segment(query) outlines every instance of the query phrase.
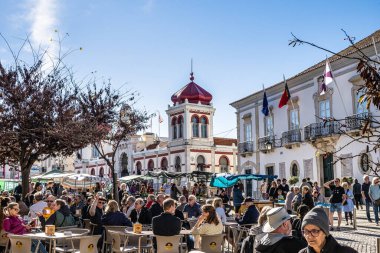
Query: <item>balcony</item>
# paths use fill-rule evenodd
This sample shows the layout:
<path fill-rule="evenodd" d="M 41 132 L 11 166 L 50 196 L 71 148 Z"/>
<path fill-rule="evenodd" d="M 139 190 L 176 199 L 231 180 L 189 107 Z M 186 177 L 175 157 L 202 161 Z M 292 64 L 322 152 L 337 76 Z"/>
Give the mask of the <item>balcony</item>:
<path fill-rule="evenodd" d="M 359 130 L 364 126 L 365 122 L 368 121 L 369 121 L 371 127 L 372 116 L 371 113 L 367 112 L 362 112 L 364 113 L 361 113 L 346 117 L 345 120 L 346 127 L 348 131 Z"/>
<path fill-rule="evenodd" d="M 339 134 L 340 132 L 340 123 L 335 121 L 330 121 L 332 122 L 326 122 L 314 123 L 309 125 L 304 128 L 305 140 L 306 141 L 312 141 L 318 138 L 322 138 L 331 136 L 335 134 Z"/>
<path fill-rule="evenodd" d="M 258 150 L 265 153 L 270 151 L 274 148 L 282 145 L 276 145 L 276 140 L 274 135 L 267 135 L 269 136 L 262 137 L 258 139 Z"/>
<path fill-rule="evenodd" d="M 251 153 L 255 152 L 254 151 L 254 146 L 252 141 L 245 141 L 247 142 L 239 143 L 238 146 L 238 153 L 243 155 Z"/>
<path fill-rule="evenodd" d="M 295 129 L 285 132 L 282 133 L 282 139 L 281 137 L 282 146 L 289 147 L 291 147 L 292 144 L 300 143 L 301 141 L 301 130 L 299 129 Z"/>

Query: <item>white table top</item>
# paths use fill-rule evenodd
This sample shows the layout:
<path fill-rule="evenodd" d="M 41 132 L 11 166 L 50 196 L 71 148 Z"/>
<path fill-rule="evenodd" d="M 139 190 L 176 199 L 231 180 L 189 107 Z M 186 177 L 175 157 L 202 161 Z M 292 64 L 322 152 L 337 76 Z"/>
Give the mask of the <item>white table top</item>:
<path fill-rule="evenodd" d="M 82 236 L 82 234 L 74 233 L 73 233 L 69 235 L 68 234 L 66 235 L 62 232 L 55 232 L 55 234 L 51 236 L 49 235 L 47 235 L 43 232 L 39 232 L 37 233 L 29 233 L 22 235 L 35 239 L 45 240 L 56 239 L 63 239 L 67 238 L 78 237 Z"/>
<path fill-rule="evenodd" d="M 154 236 L 153 231 L 143 231 L 140 233 L 135 233 L 132 231 L 126 230 L 124 232 L 120 231 L 117 232 L 119 232 L 130 235 L 141 236 Z M 180 235 L 187 235 L 191 234 L 191 230 L 181 230 L 180 233 Z"/>

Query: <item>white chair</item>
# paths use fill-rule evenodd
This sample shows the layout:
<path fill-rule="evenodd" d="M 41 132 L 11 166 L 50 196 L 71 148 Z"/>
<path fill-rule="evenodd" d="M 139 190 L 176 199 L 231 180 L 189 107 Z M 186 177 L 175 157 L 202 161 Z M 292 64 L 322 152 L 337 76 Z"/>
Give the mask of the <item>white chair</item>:
<path fill-rule="evenodd" d="M 79 243 L 79 251 L 75 251 L 75 253 L 98 253 L 97 244 L 101 236 L 102 235 L 91 235 L 93 236 L 89 236 L 79 237 L 80 242 Z"/>
<path fill-rule="evenodd" d="M 156 235 L 157 249 L 157 253 L 179 253 L 180 251 L 179 245 L 182 237 L 182 235 L 168 236 L 160 236 Z"/>
<path fill-rule="evenodd" d="M 59 252 L 71 252 L 75 251 L 75 249 L 79 248 L 79 240 L 74 240 L 71 238 L 69 239 L 61 239 L 57 240 L 56 247 L 56 251 Z M 73 229 L 71 228 L 61 229 L 60 232 L 70 231 L 71 232 L 74 234 L 78 234 L 81 236 L 86 236 L 90 233 L 90 229 L 86 229 L 78 228 L 77 227 Z"/>
<path fill-rule="evenodd" d="M 112 241 L 109 234 L 109 230 L 118 231 L 125 231 L 126 227 L 127 226 L 102 226 L 104 227 L 103 236 L 103 245 L 102 252 L 106 252 L 107 250 L 107 246 L 111 246 L 112 245 Z"/>
<path fill-rule="evenodd" d="M 17 235 L 9 235 L 9 237 L 11 244 L 11 252 L 14 253 L 22 253 L 31 252 L 31 250 L 32 242 L 30 237 L 21 236 Z M 35 251 L 36 253 L 40 245 L 40 243 L 39 243 Z"/>
<path fill-rule="evenodd" d="M 114 253 L 138 252 L 138 248 L 134 246 L 128 246 L 128 237 L 127 237 L 123 235 L 124 242 L 122 246 L 122 241 L 120 231 L 115 231 L 109 230 L 108 233 L 110 239 L 112 243 L 111 246 L 111 252 Z"/>
<path fill-rule="evenodd" d="M 223 248 L 224 234 L 219 234 L 217 235 L 201 235 L 201 241 L 200 250 L 206 253 L 219 253 L 223 251 Z"/>
<path fill-rule="evenodd" d="M 9 249 L 9 245 L 10 241 L 8 235 L 8 233 L 3 230 L 1 230 L 0 233 L 0 246 L 4 247 L 5 248 L 4 253 L 7 253 Z"/>

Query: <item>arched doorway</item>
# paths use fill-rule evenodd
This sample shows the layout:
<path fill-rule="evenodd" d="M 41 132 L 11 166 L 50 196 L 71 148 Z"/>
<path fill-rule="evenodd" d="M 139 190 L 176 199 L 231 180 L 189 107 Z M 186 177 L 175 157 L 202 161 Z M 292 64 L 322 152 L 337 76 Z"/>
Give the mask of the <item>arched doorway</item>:
<path fill-rule="evenodd" d="M 99 174 L 100 177 L 104 177 L 104 168 L 102 167 L 100 167 Z"/>
<path fill-rule="evenodd" d="M 222 173 L 228 173 L 229 171 L 229 162 L 227 157 L 223 156 L 219 159 L 219 165 L 221 174 Z"/>
<path fill-rule="evenodd" d="M 200 155 L 197 158 L 197 170 L 200 171 L 205 171 L 205 160 L 204 156 Z"/>
<path fill-rule="evenodd" d="M 127 176 L 129 175 L 128 168 L 128 157 L 126 153 L 122 153 L 120 160 L 121 162 L 120 166 L 121 168 L 121 177 Z"/>
<path fill-rule="evenodd" d="M 168 161 L 166 157 L 165 157 L 161 159 L 161 167 L 160 165 L 161 170 L 165 170 L 166 171 L 168 167 Z"/>
<path fill-rule="evenodd" d="M 140 161 L 139 160 L 136 164 L 136 173 L 137 175 L 141 175 L 142 166 Z"/>
<path fill-rule="evenodd" d="M 151 158 L 148 162 L 148 171 L 153 171 L 154 169 L 154 163 L 152 159 Z"/>
<path fill-rule="evenodd" d="M 181 159 L 178 155 L 175 160 L 175 171 L 177 172 L 181 172 Z"/>
<path fill-rule="evenodd" d="M 95 175 L 95 169 L 93 167 L 91 170 L 91 175 Z"/>

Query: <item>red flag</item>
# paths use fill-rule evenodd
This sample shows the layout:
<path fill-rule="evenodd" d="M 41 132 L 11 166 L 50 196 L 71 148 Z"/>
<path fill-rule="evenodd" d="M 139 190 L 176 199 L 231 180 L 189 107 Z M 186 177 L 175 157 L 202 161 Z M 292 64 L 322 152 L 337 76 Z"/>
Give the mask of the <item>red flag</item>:
<path fill-rule="evenodd" d="M 279 108 L 281 108 L 288 103 L 289 100 L 291 96 L 288 88 L 286 80 L 284 79 L 285 84 L 285 88 L 280 100 L 279 104 Z"/>

